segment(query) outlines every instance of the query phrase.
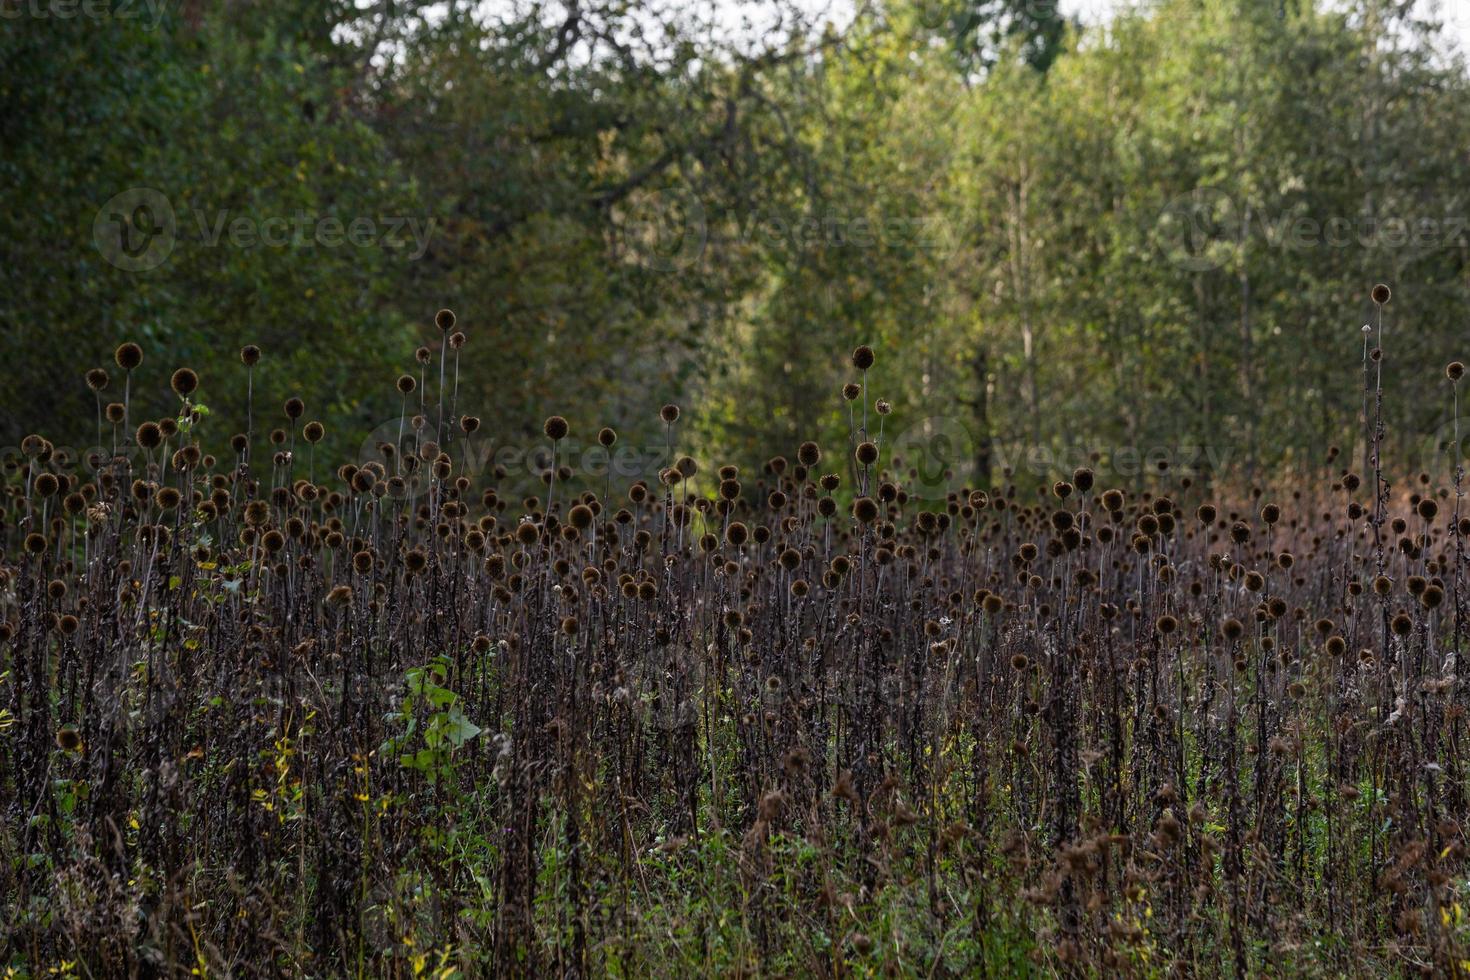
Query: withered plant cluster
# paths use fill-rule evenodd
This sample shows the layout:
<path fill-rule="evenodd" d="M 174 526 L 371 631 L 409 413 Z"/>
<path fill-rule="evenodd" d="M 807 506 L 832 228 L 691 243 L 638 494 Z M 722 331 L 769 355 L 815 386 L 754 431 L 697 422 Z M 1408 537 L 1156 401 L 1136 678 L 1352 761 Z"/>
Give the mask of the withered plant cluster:
<path fill-rule="evenodd" d="M 160 421 L 129 416 L 141 348 L 123 345 L 115 369 L 89 371 L 105 453 L 70 461 L 36 435 L 7 475 L 0 578 L 0 911 L 7 961 L 37 975 L 57 966 L 83 974 L 816 975 L 1403 973 L 1456 973 L 1465 962 L 1467 688 L 1456 676 L 1465 623 L 1466 511 L 1458 463 L 1394 489 L 1378 460 L 1381 340 L 1369 343 L 1362 465 L 1331 450 L 1324 486 L 1235 496 L 1173 477 L 1150 492 L 1111 490 L 1085 468 L 1036 495 L 1008 487 L 956 488 L 936 501 L 911 492 L 881 437 L 889 408 L 867 390 L 874 352 L 859 347 L 842 411 L 852 420 L 849 445 L 804 444 L 752 474 L 682 456 L 678 407 L 661 409 L 668 468 L 628 487 L 575 473 L 556 457 L 573 423 L 546 420 L 542 480 L 506 495 L 507 473 L 463 471 L 487 431 L 454 404 L 453 357 L 466 340 L 444 311 L 433 401 L 434 353 L 401 380 L 402 438 L 336 470 L 312 455 L 325 430 L 301 399 L 253 409 L 244 431 L 214 456 L 202 381 L 186 368 L 172 374 L 179 412 Z M 247 347 L 238 384 L 269 364 Z M 256 414 L 281 424 L 258 440 Z M 1464 367 L 1449 365 L 1446 402 Z"/>

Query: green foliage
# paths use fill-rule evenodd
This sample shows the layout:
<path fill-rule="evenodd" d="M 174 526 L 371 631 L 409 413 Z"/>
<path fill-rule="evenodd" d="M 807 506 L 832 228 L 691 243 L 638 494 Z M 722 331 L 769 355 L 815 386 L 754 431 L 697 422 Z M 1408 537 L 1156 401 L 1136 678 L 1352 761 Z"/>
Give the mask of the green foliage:
<path fill-rule="evenodd" d="M 458 695 L 443 686 L 453 665 L 447 657 L 436 657 L 424 666 L 411 668 L 405 672 L 405 694 L 399 708 L 385 720 L 401 725 L 401 732 L 385 741 L 378 751 L 386 758 L 397 758 L 400 765 L 423 775 L 431 785 L 451 777 L 453 753 L 481 733 L 481 729 L 465 716 Z"/>
<path fill-rule="evenodd" d="M 91 445 L 96 407 L 76 372 L 132 338 L 148 351 L 134 389 L 151 393 L 178 363 L 200 370 L 202 398 L 234 419 L 243 415 L 248 383 L 235 352 L 247 342 L 266 350 L 253 382 L 259 436 L 275 426 L 289 384 L 332 395 L 308 413 L 335 418 L 321 452 L 352 453 L 403 404 L 390 387 L 420 342 L 437 348 L 433 309 L 454 306 L 469 337 L 451 393 L 501 445 L 524 448 L 551 410 L 567 415 L 582 438 L 610 423 L 631 447 L 663 445 L 640 393 L 685 403 L 697 448 L 750 465 L 791 449 L 795 433 L 838 440 L 845 424 L 828 406 L 843 377 L 825 351 L 870 341 L 889 351 L 876 378 L 908 427 L 941 416 L 967 429 L 964 451 L 983 481 L 1009 465 L 1027 483 L 1056 477 L 1063 454 L 1097 452 L 1121 481 L 1145 482 L 1128 455 L 1160 450 L 1179 468 L 1251 474 L 1316 466 L 1329 443 L 1359 449 L 1358 394 L 1342 372 L 1359 362 L 1367 302 L 1343 303 L 1380 279 L 1395 286 L 1387 373 L 1408 378 L 1436 368 L 1470 311 L 1466 269 L 1467 76 L 1434 24 L 1397 5 L 1168 0 L 1075 35 L 1052 3 L 893 1 L 832 29 L 794 11 L 772 36 L 708 31 L 690 14 L 609 5 L 568 12 L 543 4 L 441 17 L 417 2 L 380 9 L 292 2 L 258 11 L 208 3 L 141 16 L 8 18 L 1 39 L 0 358 L 19 367 L 0 378 L 0 445 L 41 430 L 60 445 Z M 1389 432 L 1419 446 L 1446 418 L 1442 399 L 1388 405 Z M 164 255 L 147 252 L 162 201 L 175 220 Z M 419 390 L 427 405 L 442 397 L 432 370 Z M 170 408 L 147 394 L 134 418 Z"/>

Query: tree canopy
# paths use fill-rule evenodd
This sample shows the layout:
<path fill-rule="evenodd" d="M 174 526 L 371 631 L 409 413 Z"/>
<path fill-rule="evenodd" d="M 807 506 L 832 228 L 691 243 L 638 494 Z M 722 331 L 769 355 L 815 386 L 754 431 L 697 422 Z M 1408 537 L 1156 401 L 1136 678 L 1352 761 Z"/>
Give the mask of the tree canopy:
<path fill-rule="evenodd" d="M 704 450 L 753 464 L 812 435 L 839 442 L 844 374 L 832 352 L 869 342 L 881 352 L 871 383 L 893 405 L 896 436 L 954 435 L 953 463 L 985 479 L 1045 480 L 1090 453 L 1122 478 L 1142 479 L 1148 460 L 1245 474 L 1321 465 L 1329 445 L 1357 446 L 1369 285 L 1392 283 L 1385 371 L 1428 379 L 1460 348 L 1470 306 L 1465 209 L 1470 103 L 1465 65 L 1424 10 L 1405 4 L 1164 0 L 1085 31 L 1045 4 L 895 0 L 823 20 L 785 2 L 695 10 L 675 4 L 212 4 L 35 9 L 1 27 L 0 340 L 6 445 L 35 429 L 90 445 L 96 406 L 80 375 L 127 338 L 145 345 L 144 373 L 196 367 L 207 403 L 241 416 L 248 393 L 240 346 L 265 349 L 249 396 L 273 405 L 298 390 L 331 391 L 329 442 L 349 448 L 401 408 L 393 383 L 423 343 L 439 361 L 433 310 L 454 307 L 469 339 L 460 357 L 456 398 L 507 445 L 530 440 L 549 411 L 658 442 L 657 404 L 684 402 Z M 1385 406 L 1398 438 L 1430 439 L 1451 410 L 1428 391 L 1420 402 Z"/>

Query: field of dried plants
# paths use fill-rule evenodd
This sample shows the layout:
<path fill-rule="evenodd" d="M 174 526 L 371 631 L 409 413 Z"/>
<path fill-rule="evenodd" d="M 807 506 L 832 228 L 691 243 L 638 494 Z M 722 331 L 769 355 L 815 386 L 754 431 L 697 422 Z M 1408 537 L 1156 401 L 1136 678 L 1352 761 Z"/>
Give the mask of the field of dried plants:
<path fill-rule="evenodd" d="M 1323 448 L 1323 485 L 1274 491 L 1160 475 L 1149 492 L 1115 490 L 1086 468 L 1046 488 L 964 487 L 937 501 L 911 496 L 881 436 L 881 354 L 862 346 L 833 408 L 853 420 L 847 445 L 800 444 L 754 473 L 683 455 L 679 407 L 658 404 L 671 462 L 656 478 L 621 486 L 582 475 L 555 457 L 572 430 L 590 442 L 597 420 L 546 419 L 544 478 L 526 490 L 464 463 L 495 426 L 459 413 L 443 367 L 465 341 L 444 310 L 433 352 L 401 379 L 402 437 L 340 467 L 313 452 L 330 421 L 313 421 L 309 391 L 283 405 L 255 405 L 237 437 L 206 408 L 211 387 L 251 384 L 271 354 L 246 347 L 236 378 L 172 372 L 177 414 L 137 419 L 129 400 L 165 353 L 128 344 L 88 375 L 107 452 L 73 460 L 36 434 L 6 466 L 0 586 L 0 918 L 7 975 L 884 976 L 1448 975 L 1470 971 L 1466 900 L 1467 687 L 1456 676 L 1465 635 L 1467 534 L 1458 451 L 1408 480 L 1380 452 L 1378 338 L 1365 364 L 1363 451 Z M 1439 380 L 1448 409 L 1464 367 L 1452 362 Z"/>

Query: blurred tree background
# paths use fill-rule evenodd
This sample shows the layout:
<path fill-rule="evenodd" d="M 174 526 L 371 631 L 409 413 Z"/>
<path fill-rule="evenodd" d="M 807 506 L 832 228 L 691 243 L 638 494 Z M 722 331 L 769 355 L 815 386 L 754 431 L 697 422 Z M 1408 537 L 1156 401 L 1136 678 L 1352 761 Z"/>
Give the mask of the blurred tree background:
<path fill-rule="evenodd" d="M 1470 78 L 1428 5 L 1372 0 L 1160 0 L 1083 31 L 1044 0 L 893 0 L 820 14 L 787 0 L 713 5 L 522 0 L 485 5 L 347 2 L 50 4 L 36 0 L 0 20 L 0 427 L 4 446 L 34 431 L 79 448 L 95 441 L 96 409 L 82 372 L 108 366 L 123 339 L 144 344 L 135 415 L 168 411 L 167 375 L 182 364 L 201 371 L 204 401 L 242 429 L 247 389 L 240 345 L 260 344 L 256 431 L 279 424 L 282 399 L 300 393 L 337 454 L 354 454 L 376 424 L 399 417 L 393 382 L 428 344 L 427 400 L 438 398 L 436 308 L 453 307 L 469 340 L 458 361 L 458 408 L 482 416 L 490 445 L 531 445 L 548 413 L 568 415 L 580 440 L 609 423 L 633 446 L 663 444 L 658 404 L 683 403 L 682 443 L 710 459 L 752 465 L 813 436 L 835 453 L 846 441 L 846 351 L 864 341 L 880 350 L 870 393 L 893 402 L 892 434 L 955 432 L 979 480 L 1047 479 L 1092 450 L 1123 484 L 1152 452 L 1207 475 L 1309 474 L 1326 465 L 1328 445 L 1360 453 L 1364 323 L 1378 324 L 1368 288 L 1388 282 L 1386 386 L 1417 395 L 1387 402 L 1391 438 L 1421 449 L 1452 415 L 1442 364 L 1470 354 Z"/>

